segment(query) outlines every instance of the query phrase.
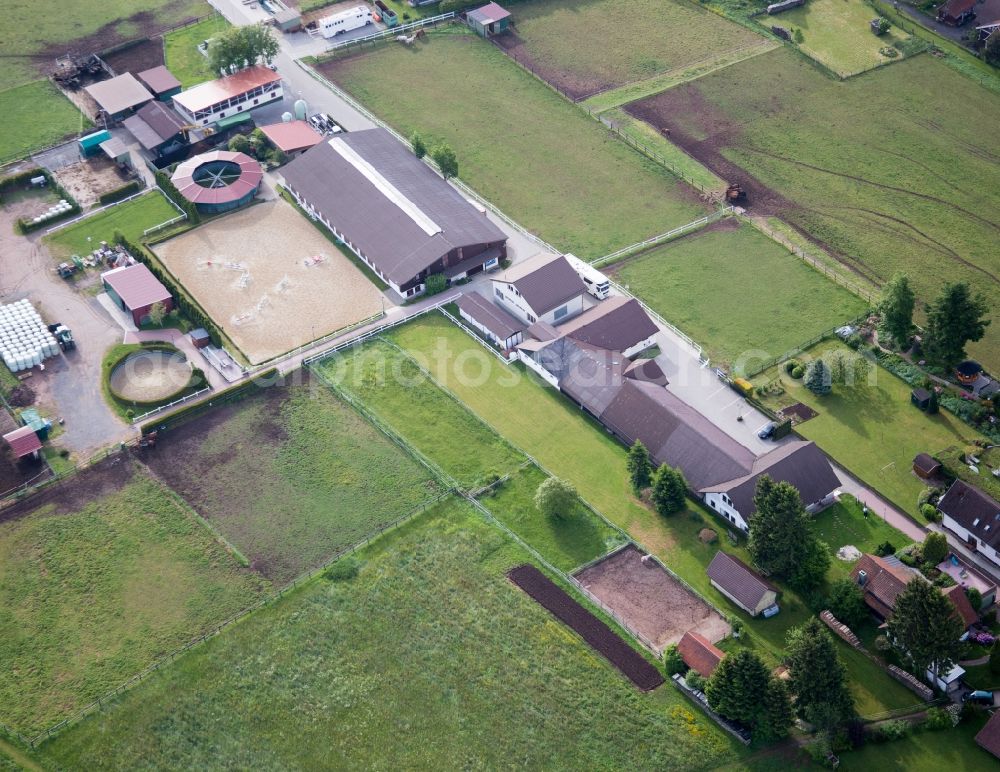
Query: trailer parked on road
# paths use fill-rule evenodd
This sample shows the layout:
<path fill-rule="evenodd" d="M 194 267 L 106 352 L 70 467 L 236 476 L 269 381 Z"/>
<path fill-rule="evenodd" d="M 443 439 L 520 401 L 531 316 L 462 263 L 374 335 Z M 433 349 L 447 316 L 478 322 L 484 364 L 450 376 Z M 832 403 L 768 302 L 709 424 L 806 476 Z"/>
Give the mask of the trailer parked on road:
<path fill-rule="evenodd" d="M 327 39 L 332 38 L 340 34 L 364 27 L 373 23 L 373 12 L 368 6 L 359 5 L 324 18 L 319 21 L 320 34 Z"/>

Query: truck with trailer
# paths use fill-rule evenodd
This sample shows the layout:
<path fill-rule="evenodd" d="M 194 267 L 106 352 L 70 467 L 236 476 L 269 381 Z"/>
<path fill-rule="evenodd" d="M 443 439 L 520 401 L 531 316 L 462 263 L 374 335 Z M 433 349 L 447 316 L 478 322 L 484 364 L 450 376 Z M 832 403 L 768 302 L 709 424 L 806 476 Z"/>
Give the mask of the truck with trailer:
<path fill-rule="evenodd" d="M 589 294 L 599 299 L 607 299 L 610 294 L 610 282 L 605 275 L 587 263 L 573 255 L 566 253 L 565 258 L 582 279 Z"/>
<path fill-rule="evenodd" d="M 373 23 L 373 14 L 370 8 L 364 5 L 361 5 L 336 13 L 321 19 L 319 23 L 320 32 L 323 38 L 327 39 L 335 37 L 340 34 L 364 27 Z"/>

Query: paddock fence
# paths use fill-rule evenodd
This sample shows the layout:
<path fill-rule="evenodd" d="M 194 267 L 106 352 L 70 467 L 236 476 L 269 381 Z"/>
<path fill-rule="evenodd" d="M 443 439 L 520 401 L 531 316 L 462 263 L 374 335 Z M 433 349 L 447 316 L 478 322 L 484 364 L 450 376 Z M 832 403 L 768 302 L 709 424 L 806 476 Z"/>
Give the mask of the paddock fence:
<path fill-rule="evenodd" d="M 704 227 L 736 212 L 735 208 L 731 206 L 725 206 L 717 211 L 675 228 L 637 243 L 622 248 L 605 256 L 589 261 L 589 264 L 595 268 L 600 268 L 622 260 L 629 256 L 642 252 Z"/>
<path fill-rule="evenodd" d="M 131 422 L 135 424 L 145 420 L 152 416 L 171 409 L 177 406 L 188 402 L 203 396 L 213 390 L 209 386 L 204 388 L 159 407 L 153 409 L 141 415 L 134 417 Z"/>
<path fill-rule="evenodd" d="M 409 31 L 430 27 L 432 28 L 456 18 L 456 13 L 452 11 L 446 13 L 420 19 L 354 39 L 337 43 L 332 43 L 327 49 L 328 53 L 348 51 L 351 47 L 360 48 L 366 43 L 372 44 L 394 38 Z"/>

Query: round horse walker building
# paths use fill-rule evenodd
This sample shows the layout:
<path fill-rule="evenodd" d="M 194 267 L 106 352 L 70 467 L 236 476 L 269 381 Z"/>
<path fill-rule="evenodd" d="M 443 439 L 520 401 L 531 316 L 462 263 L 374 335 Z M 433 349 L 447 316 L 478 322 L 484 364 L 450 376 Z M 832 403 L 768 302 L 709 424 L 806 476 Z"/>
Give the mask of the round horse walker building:
<path fill-rule="evenodd" d="M 216 150 L 192 157 L 179 164 L 170 180 L 183 197 L 194 205 L 199 213 L 215 214 L 246 206 L 257 193 L 263 176 L 263 170 L 258 162 L 244 153 L 221 150 Z"/>

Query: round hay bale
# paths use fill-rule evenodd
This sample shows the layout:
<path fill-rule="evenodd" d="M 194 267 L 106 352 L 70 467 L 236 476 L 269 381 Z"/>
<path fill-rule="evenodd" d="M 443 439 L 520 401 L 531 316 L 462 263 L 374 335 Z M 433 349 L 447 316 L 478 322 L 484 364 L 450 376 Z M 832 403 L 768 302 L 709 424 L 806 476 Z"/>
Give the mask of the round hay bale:
<path fill-rule="evenodd" d="M 708 528 L 704 528 L 700 530 L 698 537 L 704 544 L 711 544 L 718 541 L 718 534 L 713 530 Z"/>

